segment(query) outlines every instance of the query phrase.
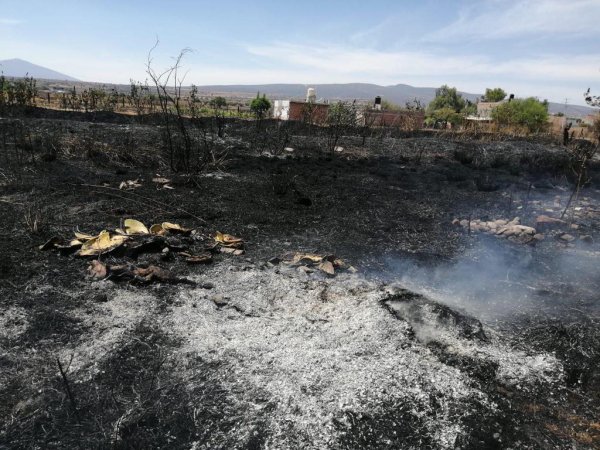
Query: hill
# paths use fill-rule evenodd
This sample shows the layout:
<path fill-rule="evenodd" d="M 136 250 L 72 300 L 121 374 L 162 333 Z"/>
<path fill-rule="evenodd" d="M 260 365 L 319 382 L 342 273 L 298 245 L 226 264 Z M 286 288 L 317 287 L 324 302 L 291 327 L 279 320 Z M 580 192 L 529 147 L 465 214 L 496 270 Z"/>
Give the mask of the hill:
<path fill-rule="evenodd" d="M 77 79 L 67 75 L 42 66 L 37 65 L 21 59 L 0 60 L 0 70 L 5 76 L 12 77 L 25 77 L 26 75 L 31 76 L 37 79 L 77 81 Z"/>

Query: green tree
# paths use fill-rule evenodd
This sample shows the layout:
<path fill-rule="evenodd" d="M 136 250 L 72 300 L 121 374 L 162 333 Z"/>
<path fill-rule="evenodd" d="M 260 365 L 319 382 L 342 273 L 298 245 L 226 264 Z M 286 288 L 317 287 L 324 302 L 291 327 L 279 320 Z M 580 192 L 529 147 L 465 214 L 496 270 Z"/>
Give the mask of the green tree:
<path fill-rule="evenodd" d="M 466 116 L 475 115 L 477 114 L 477 105 L 469 100 L 466 100 L 465 105 L 465 106 L 461 112 Z"/>
<path fill-rule="evenodd" d="M 221 110 L 227 107 L 227 102 L 225 98 L 221 96 L 218 96 L 213 98 L 209 101 L 209 105 L 212 109 L 217 110 Z"/>
<path fill-rule="evenodd" d="M 263 119 L 271 107 L 271 102 L 267 99 L 265 93 L 261 98 L 260 93 L 257 93 L 257 96 L 251 101 L 250 106 L 251 111 L 253 112 L 256 118 L 259 122 Z"/>
<path fill-rule="evenodd" d="M 462 96 L 458 93 L 456 88 L 451 88 L 446 85 L 444 85 L 436 90 L 435 98 L 429 103 L 428 108 L 429 111 L 445 108 L 449 108 L 458 113 L 462 111 L 466 104 Z"/>
<path fill-rule="evenodd" d="M 492 119 L 498 123 L 504 125 L 518 125 L 526 127 L 531 132 L 535 132 L 540 131 L 546 128 L 548 121 L 548 107 L 547 102 L 541 102 L 535 98 L 529 98 L 525 99 L 516 99 L 499 105 L 492 110 Z"/>
<path fill-rule="evenodd" d="M 440 124 L 443 129 L 449 123 L 453 125 L 458 125 L 462 123 L 463 119 L 463 115 L 451 108 L 447 107 L 436 109 L 428 113 L 427 124 L 432 125 Z"/>
<path fill-rule="evenodd" d="M 436 92 L 436 96 L 429 104 L 426 111 L 426 124 L 435 126 L 440 124 L 444 129 L 448 123 L 455 125 L 462 123 L 463 115 L 468 114 L 472 109 L 472 104 L 464 99 L 458 92 L 456 88 L 452 88 L 446 85 L 442 85 Z"/>
<path fill-rule="evenodd" d="M 494 89 L 487 88 L 483 97 L 484 102 L 497 102 L 501 101 L 505 98 L 507 94 L 506 93 L 503 89 L 499 88 L 492 88 Z"/>

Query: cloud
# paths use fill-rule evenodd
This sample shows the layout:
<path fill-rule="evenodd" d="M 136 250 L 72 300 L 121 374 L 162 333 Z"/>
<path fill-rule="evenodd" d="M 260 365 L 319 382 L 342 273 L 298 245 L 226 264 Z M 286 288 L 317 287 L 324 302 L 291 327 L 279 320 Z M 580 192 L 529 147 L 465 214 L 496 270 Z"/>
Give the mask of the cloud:
<path fill-rule="evenodd" d="M 553 37 L 569 35 L 597 36 L 600 32 L 598 25 L 600 18 L 600 2 L 596 0 L 518 0 L 510 2 L 496 0 L 489 2 L 480 2 L 466 8 L 459 12 L 459 18 L 449 25 L 427 36 L 424 40 L 441 42 L 462 39 L 503 39 L 536 35 L 540 36 Z"/>
<path fill-rule="evenodd" d="M 407 76 L 485 76 L 490 77 L 497 76 L 544 81 L 588 81 L 598 78 L 600 55 L 569 56 L 568 61 L 561 55 L 544 55 L 534 58 L 505 60 L 498 62 L 484 55 L 468 55 L 446 56 L 432 53 L 408 51 L 379 51 L 366 49 L 330 46 L 308 46 L 280 43 L 268 46 L 251 46 L 247 48 L 251 54 L 296 67 L 315 70 L 325 73 L 342 75 L 353 74 L 359 77 L 367 77 L 375 79 L 400 79 Z"/>
<path fill-rule="evenodd" d="M 431 52 L 399 51 L 379 51 L 366 49 L 325 45 L 319 46 L 307 46 L 285 43 L 278 43 L 270 45 L 248 47 L 248 52 L 278 66 L 277 75 L 281 77 L 286 70 L 290 76 L 279 78 L 279 82 L 371 82 L 381 84 L 407 83 L 417 86 L 438 86 L 445 83 L 452 84 L 467 92 L 483 92 L 485 87 L 500 86 L 520 96 L 534 96 L 562 101 L 567 97 L 574 103 L 583 103 L 582 93 L 589 85 L 595 85 L 600 77 L 600 54 L 569 56 L 567 60 L 563 55 L 548 54 L 529 58 L 517 58 L 498 61 L 486 55 L 457 55 L 449 56 Z"/>
<path fill-rule="evenodd" d="M 9 26 L 19 25 L 23 23 L 23 21 L 22 20 L 6 18 L 0 18 L 0 25 L 4 25 Z"/>

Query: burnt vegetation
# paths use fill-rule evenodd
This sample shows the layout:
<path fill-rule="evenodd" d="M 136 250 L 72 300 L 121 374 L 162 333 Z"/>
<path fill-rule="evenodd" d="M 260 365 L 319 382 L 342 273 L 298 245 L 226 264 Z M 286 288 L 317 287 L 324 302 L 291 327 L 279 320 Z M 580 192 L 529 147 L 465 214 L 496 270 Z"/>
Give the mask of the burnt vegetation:
<path fill-rule="evenodd" d="M 334 252 L 356 263 L 365 276 L 380 281 L 401 275 L 388 261 L 411 258 L 427 268 L 458 261 L 463 253 L 490 238 L 471 231 L 471 221 L 517 217 L 534 226 L 538 216 L 550 209 L 560 220 L 544 240 L 521 244 L 500 241 L 514 249 L 514 258 L 535 267 L 536 285 L 507 271 L 497 286 L 519 285 L 540 303 L 525 315 L 517 302 L 503 318 L 482 322 L 459 309 L 414 297 L 402 314 L 388 308 L 390 313 L 407 324 L 413 345 L 422 345 L 428 357 L 460 372 L 497 406 L 493 414 L 476 404 L 458 423 L 463 431 L 454 444 L 463 448 L 597 448 L 600 444 L 600 326 L 598 321 L 600 278 L 588 268 L 597 263 L 597 243 L 600 238 L 600 166 L 597 140 L 573 140 L 567 147 L 536 124 L 526 130 L 445 129 L 469 105 L 455 98 L 457 105 L 440 104 L 428 111 L 438 129 L 415 129 L 414 125 L 380 126 L 372 120 L 358 122 L 362 106 L 351 102 L 332 104 L 324 124 L 316 124 L 310 109 L 300 122 L 269 119 L 270 101 L 261 95 L 246 102 L 203 95 L 195 87 L 184 88 L 183 51 L 169 68 L 157 69 L 150 53 L 147 63 L 148 82 L 133 81 L 126 91 L 95 86 L 44 96 L 35 79 L 10 80 L 0 77 L 0 250 L 0 391 L 0 448 L 264 448 L 270 441 L 270 413 L 278 407 L 277 400 L 258 393 L 252 405 L 233 402 L 245 392 L 229 375 L 228 361 L 210 361 L 210 355 L 179 353 L 187 336 L 172 331 L 172 312 L 183 307 L 182 286 L 160 284 L 115 286 L 110 280 L 90 281 L 80 260 L 57 253 L 39 251 L 38 246 L 55 236 L 67 235 L 77 228 L 96 231 L 117 226 L 123 218 L 134 217 L 147 223 L 175 221 L 193 225 L 202 240 L 218 229 L 242 236 L 251 244 L 246 258 L 218 260 L 224 271 L 270 270 L 267 261 L 294 248 Z M 438 448 L 422 413 L 396 398 L 379 402 L 367 413 L 346 407 L 332 422 L 334 448 Z M 498 381 L 499 364 L 450 351 L 444 341 L 418 339 L 424 305 L 430 305 L 440 328 L 450 327 L 472 345 L 488 345 L 497 332 L 506 346 L 529 355 L 539 351 L 555 355 L 565 371 L 559 384 L 523 388 Z M 128 255 L 127 263 L 142 266 L 167 263 L 175 275 L 204 277 L 208 269 L 184 264 L 167 253 Z M 231 307 L 220 297 L 219 309 L 229 321 L 253 320 L 253 313 Z M 572 271 L 559 264 L 565 252 L 575 257 Z M 466 231 L 451 225 L 454 218 L 469 219 Z M 88 368 L 76 364 L 82 353 L 93 359 Z M 434 392 L 426 401 L 433 410 L 441 406 Z M 221 280 L 216 277 L 204 280 L 207 293 Z M 261 410 L 260 420 L 245 421 L 254 410 Z M 169 189 L 151 180 L 168 176 Z M 189 299 L 187 307 L 196 309 L 202 299 Z M 113 264 L 115 255 L 103 255 L 104 263 Z M 298 436 L 295 445 L 304 446 L 306 437 Z M 328 318 L 313 322 L 326 327 Z M 323 305 L 330 301 L 323 287 Z M 503 93 L 489 92 L 494 99 Z"/>

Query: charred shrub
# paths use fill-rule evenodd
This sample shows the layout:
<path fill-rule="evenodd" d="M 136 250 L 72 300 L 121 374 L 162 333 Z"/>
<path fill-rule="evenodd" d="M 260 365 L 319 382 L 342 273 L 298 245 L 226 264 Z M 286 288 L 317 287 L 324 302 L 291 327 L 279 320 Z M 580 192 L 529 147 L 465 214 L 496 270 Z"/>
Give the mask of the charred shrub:
<path fill-rule="evenodd" d="M 496 191 L 500 189 L 500 185 L 496 182 L 494 178 L 487 175 L 483 176 L 475 177 L 475 183 L 478 191 L 485 192 L 492 192 Z"/>
<path fill-rule="evenodd" d="M 34 146 L 36 147 L 36 151 L 40 153 L 40 159 L 45 162 L 51 162 L 57 159 L 60 151 L 61 145 L 61 137 L 58 131 L 51 133 L 45 133 L 38 135 L 34 138 Z"/>
<path fill-rule="evenodd" d="M 519 159 L 519 163 L 520 167 L 530 173 L 540 173 L 563 174 L 568 168 L 569 161 L 565 154 L 545 152 L 547 153 L 535 152 L 532 151 L 522 154 Z"/>
<path fill-rule="evenodd" d="M 473 151 L 467 149 L 462 148 L 454 150 L 453 155 L 454 159 L 464 165 L 468 165 L 472 164 L 475 158 L 475 155 Z"/>

